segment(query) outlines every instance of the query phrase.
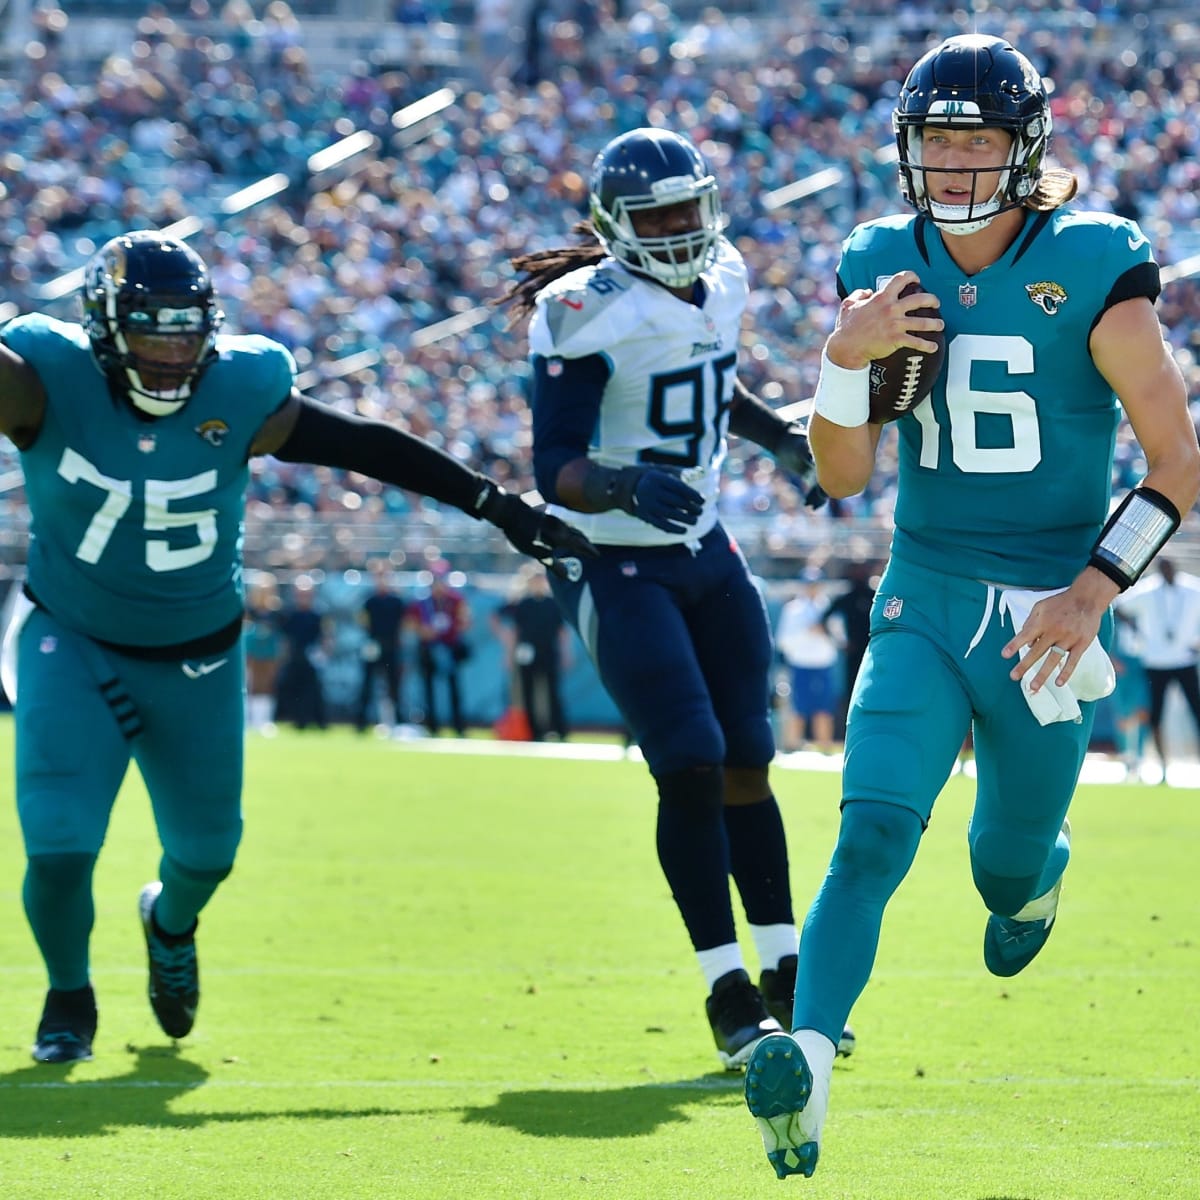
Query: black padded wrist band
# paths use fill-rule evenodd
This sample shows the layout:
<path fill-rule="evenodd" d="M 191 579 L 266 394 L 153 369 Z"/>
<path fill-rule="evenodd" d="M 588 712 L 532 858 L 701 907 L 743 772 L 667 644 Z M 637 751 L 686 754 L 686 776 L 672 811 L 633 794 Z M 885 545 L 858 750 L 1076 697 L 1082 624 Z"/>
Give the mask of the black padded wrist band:
<path fill-rule="evenodd" d="M 1171 500 L 1154 489 L 1143 486 L 1131 491 L 1109 518 L 1095 544 L 1088 563 L 1103 573 L 1124 590 L 1133 585 L 1180 525 L 1182 517 Z"/>
<path fill-rule="evenodd" d="M 589 463 L 582 482 L 582 496 L 588 507 L 585 511 L 600 512 L 617 509 L 632 513 L 634 506 L 633 494 L 643 471 L 639 467 L 607 468 L 594 463 Z"/>

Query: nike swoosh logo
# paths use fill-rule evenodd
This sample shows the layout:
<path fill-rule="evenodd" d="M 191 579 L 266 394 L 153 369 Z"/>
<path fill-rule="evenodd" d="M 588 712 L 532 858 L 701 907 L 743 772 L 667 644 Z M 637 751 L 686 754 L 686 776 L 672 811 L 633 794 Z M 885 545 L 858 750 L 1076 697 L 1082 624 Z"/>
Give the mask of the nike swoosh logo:
<path fill-rule="evenodd" d="M 1148 238 L 1141 234 L 1135 235 L 1129 235 L 1127 240 L 1130 251 L 1136 251 L 1142 245 L 1148 243 Z"/>
<path fill-rule="evenodd" d="M 199 679 L 218 669 L 227 663 L 227 657 L 213 662 L 195 665 L 185 662 L 181 664 L 182 672 L 190 679 Z"/>
<path fill-rule="evenodd" d="M 575 301 L 565 297 L 560 297 L 560 302 L 576 311 L 580 311 L 583 309 L 584 305 L 582 301 Z"/>

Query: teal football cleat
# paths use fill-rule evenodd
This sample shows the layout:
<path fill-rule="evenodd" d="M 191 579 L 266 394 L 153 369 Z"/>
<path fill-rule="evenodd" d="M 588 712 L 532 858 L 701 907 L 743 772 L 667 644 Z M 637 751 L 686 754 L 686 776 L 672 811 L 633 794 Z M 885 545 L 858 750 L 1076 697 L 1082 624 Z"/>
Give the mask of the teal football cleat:
<path fill-rule="evenodd" d="M 813 1103 L 813 1076 L 803 1052 L 790 1034 L 776 1034 L 762 1039 L 755 1047 L 746 1068 L 745 1093 L 747 1105 L 758 1126 L 768 1158 L 779 1179 L 796 1174 L 811 1177 L 816 1169 L 819 1153 L 819 1138 L 828 1092 L 826 1084 L 823 1103 Z"/>
<path fill-rule="evenodd" d="M 990 914 L 986 925 L 983 950 L 985 965 L 992 974 L 1001 977 L 1010 977 L 1019 973 L 1035 958 L 1047 941 L 1054 926 L 1062 887 L 1061 876 L 1048 891 L 1031 901 L 1012 917 Z M 1069 845 L 1071 830 L 1069 820 L 1063 820 L 1062 833 Z"/>
<path fill-rule="evenodd" d="M 198 965 L 194 938 L 196 923 L 184 934 L 170 935 L 160 928 L 154 918 L 154 906 L 163 886 L 155 880 L 144 887 L 139 898 L 139 913 L 146 943 L 148 959 L 148 995 L 152 1009 L 161 1028 L 171 1038 L 180 1038 L 189 1033 L 193 1026 L 199 1001 Z"/>
<path fill-rule="evenodd" d="M 1022 920 L 990 914 L 986 925 L 983 952 L 985 965 L 992 974 L 1001 977 L 1011 977 L 1021 972 L 1035 958 L 1047 941 L 1053 928 L 1056 915 L 1030 920 Z M 1061 885 L 1061 879 L 1047 896 L 1052 896 L 1056 907 Z"/>

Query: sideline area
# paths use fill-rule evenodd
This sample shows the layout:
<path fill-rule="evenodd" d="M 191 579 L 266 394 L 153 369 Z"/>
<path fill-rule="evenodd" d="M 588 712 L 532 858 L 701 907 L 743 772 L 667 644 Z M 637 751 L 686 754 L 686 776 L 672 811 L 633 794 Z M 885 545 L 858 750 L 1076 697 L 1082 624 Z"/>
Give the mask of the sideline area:
<path fill-rule="evenodd" d="M 503 757 L 559 759 L 586 761 L 641 761 L 642 757 L 636 746 L 627 747 L 613 742 L 575 740 L 559 743 L 514 742 L 484 737 L 459 738 L 451 736 L 428 737 L 399 735 L 390 739 L 397 748 L 413 752 Z M 1131 779 L 1119 757 L 1091 752 L 1086 756 L 1080 779 L 1083 783 L 1165 785 L 1177 788 L 1200 788 L 1200 761 L 1171 761 L 1163 780 L 1160 766 L 1153 759 L 1143 762 L 1138 776 Z M 822 772 L 841 772 L 842 756 L 839 752 L 826 754 L 815 751 L 797 751 L 777 754 L 772 765 L 776 769 Z M 974 779 L 975 769 L 973 759 L 960 760 L 955 772 Z"/>

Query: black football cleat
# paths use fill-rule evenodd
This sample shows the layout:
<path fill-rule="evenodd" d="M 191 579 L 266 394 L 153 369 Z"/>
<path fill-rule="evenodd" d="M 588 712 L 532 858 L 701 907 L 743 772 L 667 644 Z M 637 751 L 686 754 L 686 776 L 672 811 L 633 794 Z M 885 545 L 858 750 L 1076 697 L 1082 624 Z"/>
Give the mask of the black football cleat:
<path fill-rule="evenodd" d="M 744 1066 L 757 1043 L 768 1034 L 782 1032 L 779 1023 L 768 1012 L 761 994 L 744 970 L 736 969 L 719 978 L 706 1002 L 706 1012 L 722 1064 L 730 1071 Z"/>
<path fill-rule="evenodd" d="M 149 973 L 148 980 L 148 997 L 159 1025 L 169 1037 L 178 1038 L 186 1036 L 193 1027 L 199 1001 L 198 965 L 194 937 L 198 921 L 185 934 L 171 935 L 160 929 L 154 918 L 154 905 L 162 889 L 162 882 L 154 881 L 144 887 L 139 898 L 139 913 L 147 947 Z"/>
<path fill-rule="evenodd" d="M 32 1052 L 35 1061 L 47 1064 L 61 1064 L 79 1061 L 88 1061 L 93 1058 L 92 1045 L 97 1028 L 97 1010 L 93 988 L 89 986 L 68 991 L 53 989 L 48 991 Z"/>

